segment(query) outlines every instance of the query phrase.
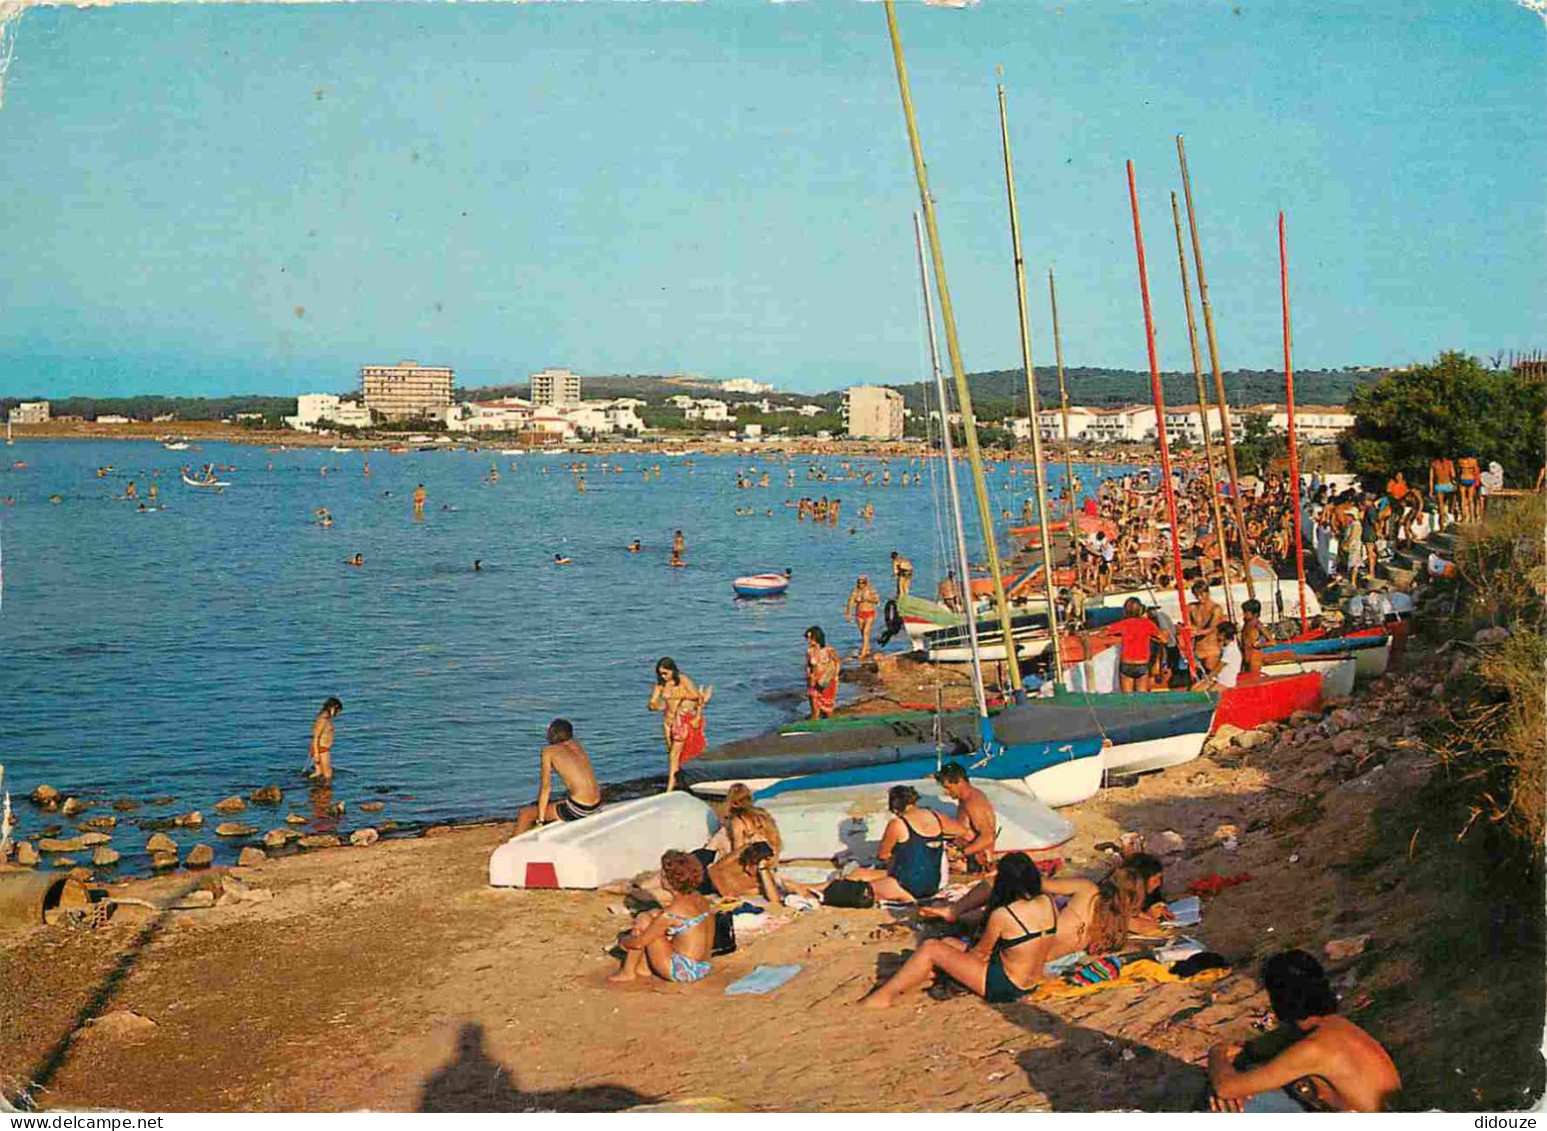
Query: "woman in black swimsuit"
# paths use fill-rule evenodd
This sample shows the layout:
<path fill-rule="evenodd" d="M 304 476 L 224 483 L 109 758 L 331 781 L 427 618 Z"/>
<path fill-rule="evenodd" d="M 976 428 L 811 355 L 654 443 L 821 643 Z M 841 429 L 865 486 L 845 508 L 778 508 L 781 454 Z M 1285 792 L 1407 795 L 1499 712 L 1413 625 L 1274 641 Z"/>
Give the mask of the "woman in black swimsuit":
<path fill-rule="evenodd" d="M 958 939 L 930 939 L 923 942 L 897 973 L 862 1002 L 869 1008 L 887 1008 L 904 994 L 926 987 L 933 979 L 937 969 L 992 1003 L 1014 1002 L 1032 990 L 1040 978 L 1049 946 L 1057 928 L 1057 911 L 1051 898 L 1042 893 L 1040 871 L 1025 853 L 1010 853 L 1000 860 L 982 936 L 970 950 Z"/>

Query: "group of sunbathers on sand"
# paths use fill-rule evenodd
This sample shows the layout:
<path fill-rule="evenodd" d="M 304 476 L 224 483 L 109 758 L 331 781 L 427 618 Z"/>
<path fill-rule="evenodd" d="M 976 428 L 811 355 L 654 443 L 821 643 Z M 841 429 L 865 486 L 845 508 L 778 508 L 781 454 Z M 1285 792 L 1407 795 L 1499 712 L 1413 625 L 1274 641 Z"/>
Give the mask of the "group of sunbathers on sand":
<path fill-rule="evenodd" d="M 778 875 L 782 842 L 774 816 L 756 805 L 746 785 L 732 786 L 721 811 L 721 829 L 701 848 L 665 852 L 659 873 L 638 879 L 631 894 L 644 909 L 616 942 L 623 956 L 614 984 L 653 979 L 684 983 L 708 976 L 720 933 L 734 930 L 720 900 L 756 899 L 771 904 L 865 907 L 880 902 L 917 905 L 917 920 L 947 925 L 952 933 L 924 939 L 895 973 L 861 999 L 865 1008 L 884 1009 L 931 985 L 940 973 L 993 1004 L 1017 1003 L 1051 976 L 1047 968 L 1058 959 L 1091 959 L 1123 953 L 1131 938 L 1153 939 L 1164 934 L 1173 915 L 1164 902 L 1162 861 L 1149 854 L 1131 851 L 1102 879 L 1054 876 L 1025 852 L 994 853 L 996 821 L 992 804 L 958 763 L 948 763 L 936 777 L 957 808 L 954 816 L 924 806 L 912 785 L 893 785 L 888 792 L 889 819 L 874 867 L 855 867 L 825 884 L 806 885 Z M 1246 1048 L 1221 1044 L 1210 1051 L 1208 1104 L 1218 1110 L 1304 1110 L 1383 1110 L 1401 1086 L 1397 1070 L 1383 1048 L 1362 1029 L 1337 1015 L 1337 997 L 1315 957 L 1292 949 L 1269 957 L 1260 972 L 1280 1028 Z M 978 881 L 952 904 L 937 900 L 954 864 Z"/>
<path fill-rule="evenodd" d="M 1156 856 L 1126 848 L 1119 863 L 1100 880 L 1058 876 L 1024 852 L 997 853 L 998 819 L 989 797 L 973 785 L 961 764 L 949 761 L 935 776 L 955 813 L 925 807 L 916 788 L 901 783 L 888 789 L 888 818 L 874 866 L 853 867 L 824 883 L 807 885 L 778 874 L 785 847 L 777 823 L 743 783 L 731 787 L 719 811 L 719 830 L 702 846 L 666 851 L 659 872 L 637 878 L 629 894 L 641 911 L 615 942 L 622 961 L 611 983 L 656 979 L 677 984 L 701 981 L 711 973 L 713 955 L 733 949 L 732 908 L 749 899 L 777 907 L 916 905 L 917 921 L 945 925 L 948 934 L 923 939 L 897 971 L 862 998 L 863 1007 L 882 1010 L 931 985 L 940 973 L 995 1005 L 1017 1003 L 1054 977 L 1050 967 L 1123 954 L 1131 938 L 1146 940 L 1164 936 L 1174 915 L 1163 897 L 1163 865 Z M 1400 1089 L 1400 1076 L 1386 1051 L 1362 1029 L 1337 1014 L 1337 996 L 1316 958 L 1291 949 L 1269 957 L 1259 973 L 1280 1028 L 1246 1048 L 1218 1044 L 1209 1056 L 1209 1105 L 1218 1110 L 1273 1110 L 1273 1102 L 1293 1103 L 1295 1110 L 1383 1110 Z M 548 822 L 581 820 L 602 807 L 603 791 L 569 721 L 557 718 L 549 727 L 537 804 L 521 810 L 517 833 Z M 975 883 L 952 903 L 938 898 L 955 870 Z M 569 794 L 555 801 L 551 792 L 555 773 Z"/>

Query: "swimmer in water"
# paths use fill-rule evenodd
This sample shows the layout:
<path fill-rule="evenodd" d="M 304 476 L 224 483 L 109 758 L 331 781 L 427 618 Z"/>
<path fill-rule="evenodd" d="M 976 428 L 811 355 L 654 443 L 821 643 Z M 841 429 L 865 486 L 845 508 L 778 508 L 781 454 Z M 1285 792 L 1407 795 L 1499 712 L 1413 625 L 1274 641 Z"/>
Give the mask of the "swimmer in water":
<path fill-rule="evenodd" d="M 559 565 L 567 565 L 572 563 L 570 558 L 559 553 L 555 553 L 554 558 L 554 564 Z"/>
<path fill-rule="evenodd" d="M 363 567 L 364 562 L 363 555 L 357 552 L 354 556 L 346 560 L 346 564 L 356 567 Z"/>
<path fill-rule="evenodd" d="M 475 559 L 473 563 L 473 572 L 481 572 L 482 568 L 481 559 Z"/>
<path fill-rule="evenodd" d="M 642 551 L 642 544 L 640 540 L 636 538 L 626 548 L 628 553 L 638 553 Z"/>

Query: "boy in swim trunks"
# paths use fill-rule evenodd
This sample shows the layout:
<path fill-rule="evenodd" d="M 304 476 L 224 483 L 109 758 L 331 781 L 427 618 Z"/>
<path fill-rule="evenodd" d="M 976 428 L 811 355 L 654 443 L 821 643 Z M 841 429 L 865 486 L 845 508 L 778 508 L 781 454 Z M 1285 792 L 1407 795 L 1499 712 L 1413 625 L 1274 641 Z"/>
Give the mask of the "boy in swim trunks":
<path fill-rule="evenodd" d="M 554 821 L 566 822 L 579 820 L 598 811 L 602 804 L 602 793 L 587 753 L 573 735 L 572 723 L 564 719 L 554 719 L 547 729 L 547 744 L 541 752 L 541 774 L 539 794 L 535 805 L 523 807 L 518 814 L 515 835 L 521 835 L 535 826 Z M 568 794 L 556 802 L 550 801 L 553 772 L 558 774 Z"/>
<path fill-rule="evenodd" d="M 1477 488 L 1481 474 L 1479 462 L 1474 456 L 1467 455 L 1457 461 L 1458 504 L 1460 521 L 1467 522 L 1475 520 L 1477 503 Z"/>
<path fill-rule="evenodd" d="M 310 753 L 312 768 L 308 776 L 313 779 L 329 783 L 332 778 L 331 751 L 335 736 L 333 719 L 342 711 L 342 702 L 335 697 L 329 697 L 324 703 L 314 720 Z"/>
<path fill-rule="evenodd" d="M 655 977 L 671 982 L 686 983 L 700 981 L 709 974 L 714 930 L 713 904 L 698 891 L 704 881 L 704 865 L 693 855 L 673 850 L 665 852 L 661 860 L 661 876 L 672 897 L 664 909 L 645 913 L 636 918 L 632 929 L 619 937 L 618 944 L 625 952 L 620 969 L 607 980 L 618 985 Z"/>

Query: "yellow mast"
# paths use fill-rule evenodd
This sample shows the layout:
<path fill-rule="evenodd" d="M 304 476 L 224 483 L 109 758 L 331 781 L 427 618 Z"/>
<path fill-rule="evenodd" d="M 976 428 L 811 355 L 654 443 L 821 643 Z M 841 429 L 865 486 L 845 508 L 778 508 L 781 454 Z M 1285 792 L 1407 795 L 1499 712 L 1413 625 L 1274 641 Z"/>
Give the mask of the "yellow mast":
<path fill-rule="evenodd" d="M 1023 365 L 1027 389 L 1036 490 L 1039 513 L 1039 532 L 1043 561 L 1043 572 L 1048 610 L 1049 646 L 1052 651 L 1054 678 L 1062 684 L 1064 669 L 1058 619 L 1058 611 L 1050 526 L 1053 520 L 1047 502 L 1034 367 L 1032 359 L 1024 264 L 1007 121 L 1006 101 L 1003 85 L 999 84 L 997 88 L 1016 287 Z M 1011 640 L 1006 646 L 1014 648 Z"/>
<path fill-rule="evenodd" d="M 950 365 L 963 421 L 967 451 L 983 534 L 989 571 L 1006 646 L 1007 667 L 1012 693 L 1019 696 L 1022 688 L 1020 668 L 1014 644 L 1010 611 L 1005 594 L 993 524 L 993 516 L 983 472 L 970 390 L 965 375 L 932 198 L 914 112 L 893 0 L 885 0 L 885 9 L 909 143 L 926 226 Z M 967 616 L 974 616 L 970 578 L 962 578 Z"/>
<path fill-rule="evenodd" d="M 1172 191 L 1170 195 L 1174 222 L 1190 349 L 1195 377 L 1201 428 L 1206 451 L 1207 479 L 1220 558 L 1225 602 L 1228 619 L 1235 621 L 1234 601 L 1231 584 L 1228 551 L 1223 526 L 1223 518 L 1218 489 L 1218 478 L 1216 472 L 1216 454 L 1207 415 L 1210 407 L 1203 379 L 1198 341 L 1176 194 Z"/>
<path fill-rule="evenodd" d="M 1179 133 L 1176 141 L 1192 245 L 1214 384 L 1221 415 L 1221 428 L 1232 495 L 1233 507 L 1249 599 L 1256 597 L 1252 565 L 1252 555 L 1245 519 L 1227 400 L 1219 359 L 1216 336 L 1199 237 L 1183 138 Z"/>
<path fill-rule="evenodd" d="M 1077 523 L 1074 517 L 1076 500 L 1075 496 L 1071 454 L 1072 442 L 1069 402 L 1062 348 L 1054 272 L 1050 266 L 1048 274 L 1053 333 L 1059 384 L 1063 427 L 1063 449 L 1066 474 L 1066 489 L 1069 494 L 1069 533 L 1072 540 L 1078 537 Z"/>

